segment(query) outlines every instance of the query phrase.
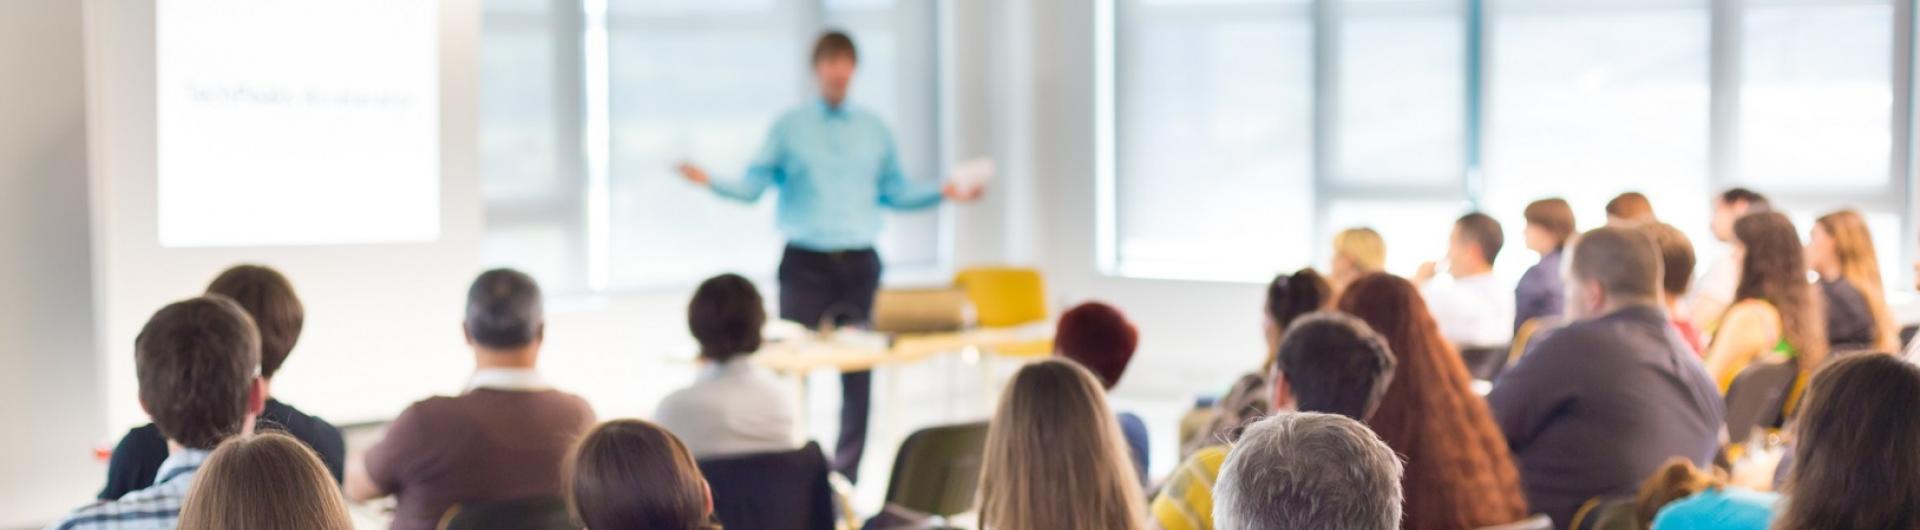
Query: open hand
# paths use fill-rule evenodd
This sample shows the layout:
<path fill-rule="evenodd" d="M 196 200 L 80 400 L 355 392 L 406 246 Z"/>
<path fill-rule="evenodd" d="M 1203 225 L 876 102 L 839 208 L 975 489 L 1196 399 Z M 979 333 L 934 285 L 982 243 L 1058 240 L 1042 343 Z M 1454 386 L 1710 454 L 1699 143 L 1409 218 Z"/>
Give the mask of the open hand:
<path fill-rule="evenodd" d="M 948 200 L 960 203 L 970 203 L 979 199 L 984 193 L 984 186 L 961 186 L 953 182 L 946 182 L 942 188 L 942 195 Z"/>
<path fill-rule="evenodd" d="M 680 163 L 676 169 L 687 181 L 704 186 L 708 184 L 710 180 L 709 176 L 704 170 L 697 166 L 687 163 Z"/>

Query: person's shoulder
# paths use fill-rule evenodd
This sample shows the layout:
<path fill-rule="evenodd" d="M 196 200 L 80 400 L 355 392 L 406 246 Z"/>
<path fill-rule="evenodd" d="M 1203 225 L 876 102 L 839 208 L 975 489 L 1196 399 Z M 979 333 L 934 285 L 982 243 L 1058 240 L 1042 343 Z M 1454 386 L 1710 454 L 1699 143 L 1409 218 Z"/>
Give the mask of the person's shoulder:
<path fill-rule="evenodd" d="M 1659 530 L 1720 529 L 1748 529 L 1759 530 L 1767 527 L 1779 498 L 1777 494 L 1732 489 L 1706 490 L 1706 491 L 1671 503 L 1660 510 L 1654 519 L 1652 529 Z"/>

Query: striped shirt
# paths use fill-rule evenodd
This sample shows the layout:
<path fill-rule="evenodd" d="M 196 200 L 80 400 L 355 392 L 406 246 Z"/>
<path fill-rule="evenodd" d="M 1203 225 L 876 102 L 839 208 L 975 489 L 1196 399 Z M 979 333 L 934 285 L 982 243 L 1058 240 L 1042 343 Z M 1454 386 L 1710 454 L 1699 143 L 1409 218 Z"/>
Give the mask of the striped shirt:
<path fill-rule="evenodd" d="M 161 465 L 152 486 L 129 493 L 114 501 L 101 501 L 78 510 L 67 517 L 47 527 L 47 530 L 168 530 L 176 527 L 179 513 L 194 476 L 209 454 L 208 450 L 184 449 L 169 456 Z"/>

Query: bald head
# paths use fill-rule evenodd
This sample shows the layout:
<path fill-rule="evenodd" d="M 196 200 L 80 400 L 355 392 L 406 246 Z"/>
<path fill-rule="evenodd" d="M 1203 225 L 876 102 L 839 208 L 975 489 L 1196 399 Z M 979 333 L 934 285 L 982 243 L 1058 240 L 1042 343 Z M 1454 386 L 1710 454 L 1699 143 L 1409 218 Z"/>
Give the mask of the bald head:
<path fill-rule="evenodd" d="M 1574 242 L 1568 273 L 1568 314 L 1576 319 L 1597 315 L 1623 305 L 1657 303 L 1662 287 L 1662 260 L 1655 244 L 1644 231 L 1631 228 L 1604 227 L 1584 233 Z"/>

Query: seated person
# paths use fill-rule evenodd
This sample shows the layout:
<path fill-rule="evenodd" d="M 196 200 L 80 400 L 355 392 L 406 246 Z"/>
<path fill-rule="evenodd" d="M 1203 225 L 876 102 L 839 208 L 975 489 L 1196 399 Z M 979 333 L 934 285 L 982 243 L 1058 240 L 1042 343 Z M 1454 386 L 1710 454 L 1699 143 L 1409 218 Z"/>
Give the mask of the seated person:
<path fill-rule="evenodd" d="M 1105 390 L 1111 391 L 1125 372 L 1138 344 L 1138 331 L 1118 309 L 1104 303 L 1087 302 L 1068 310 L 1059 317 L 1055 339 L 1055 354 L 1076 362 L 1092 371 L 1099 379 Z M 1148 485 L 1149 445 L 1149 434 L 1143 420 L 1133 413 L 1121 411 L 1117 418 L 1140 484 L 1144 487 Z"/>
<path fill-rule="evenodd" d="M 1191 437 L 1182 441 L 1181 456 L 1184 460 L 1200 449 L 1221 444 L 1225 440 L 1237 438 L 1239 429 L 1267 414 L 1271 408 L 1267 378 L 1283 335 L 1298 317 L 1327 308 L 1333 301 L 1332 286 L 1312 269 L 1303 269 L 1294 273 L 1278 275 L 1268 285 L 1262 309 L 1262 319 L 1265 342 L 1264 363 L 1258 370 L 1244 375 L 1208 410 L 1198 411 L 1205 419 Z"/>
<path fill-rule="evenodd" d="M 1734 254 L 1728 252 L 1707 263 L 1705 271 L 1696 282 L 1687 302 L 1693 323 L 1709 334 L 1718 329 L 1721 319 L 1735 297 L 1741 264 Z M 1755 191 L 1743 188 L 1732 188 L 1714 197 L 1710 231 L 1717 240 L 1730 246 L 1736 245 L 1734 227 L 1738 220 L 1750 214 L 1773 211 L 1768 199 Z"/>
<path fill-rule="evenodd" d="M 1570 323 L 1541 340 L 1497 381 L 1487 399 L 1517 463 L 1532 512 L 1549 514 L 1558 528 L 1566 528 L 1581 505 L 1596 497 L 1632 494 L 1641 482 L 1675 455 L 1704 466 L 1715 455 L 1724 421 L 1723 401 L 1701 364 L 1673 330 L 1661 306 L 1661 258 L 1645 234 L 1635 229 L 1599 228 L 1577 238 L 1570 252 L 1567 282 Z"/>
<path fill-rule="evenodd" d="M 255 265 L 241 265 L 226 270 L 207 287 L 207 294 L 220 295 L 233 299 L 252 317 L 261 338 L 261 375 L 269 386 L 298 340 L 304 322 L 304 309 L 287 279 L 274 269 Z M 107 484 L 98 497 L 104 500 L 118 499 L 127 492 L 144 488 L 152 484 L 160 464 L 169 456 L 166 441 L 153 424 L 130 430 L 116 447 L 109 462 Z M 261 423 L 284 431 L 305 443 L 317 452 L 336 485 L 344 478 L 345 440 L 337 428 L 323 420 L 269 397 L 259 419 Z"/>
<path fill-rule="evenodd" d="M 1793 224 L 1785 215 L 1774 211 L 1746 215 L 1734 224 L 1735 244 L 1733 253 L 1739 260 L 1739 279 L 1733 303 L 1722 318 L 1706 355 L 1706 367 L 1724 393 L 1747 366 L 1755 362 L 1793 362 L 1799 365 L 1803 378 L 1824 362 L 1828 349 L 1824 312 L 1815 289 L 1808 282 L 1805 252 Z M 1798 396 L 1797 390 L 1788 401 L 1793 402 Z"/>
<path fill-rule="evenodd" d="M 1648 222 L 1635 225 L 1657 244 L 1662 265 L 1662 278 L 1663 306 L 1675 330 L 1679 332 L 1688 347 L 1697 355 L 1704 355 L 1705 349 L 1700 331 L 1690 320 L 1690 313 L 1681 310 L 1680 305 L 1687 293 L 1696 263 L 1692 244 L 1682 232 L 1667 223 Z"/>
<path fill-rule="evenodd" d="M 1457 220 L 1452 231 L 1447 255 L 1448 273 L 1454 279 L 1449 285 L 1435 285 L 1431 282 L 1437 274 L 1435 263 L 1425 263 L 1411 280 L 1421 288 L 1429 309 L 1445 339 L 1459 349 L 1478 348 L 1505 348 L 1513 337 L 1515 307 L 1514 290 L 1500 282 L 1493 274 L 1493 264 L 1505 241 L 1501 225 L 1490 216 L 1478 212 L 1465 215 Z"/>
<path fill-rule="evenodd" d="M 1319 312 L 1300 317 L 1276 347 L 1277 354 L 1268 377 L 1273 412 L 1301 411 L 1342 415 L 1364 421 L 1377 407 L 1391 382 L 1396 362 L 1385 341 L 1362 321 L 1341 313 Z M 1223 443 L 1198 450 L 1170 476 L 1151 505 L 1151 524 L 1163 530 L 1209 530 L 1213 528 L 1213 486 L 1228 455 L 1228 446 Z"/>
<path fill-rule="evenodd" d="M 1876 251 L 1865 219 L 1855 210 L 1842 210 L 1819 217 L 1815 222 L 1807 248 L 1808 267 L 1818 275 L 1820 289 L 1824 295 L 1829 344 L 1835 349 L 1844 348 L 1851 351 L 1895 352 L 1899 350 L 1899 323 L 1893 316 L 1887 304 Z"/>
<path fill-rule="evenodd" d="M 598 426 L 585 436 L 567 461 L 568 505 L 578 522 L 594 530 L 718 530 L 720 526 L 712 523 L 713 506 L 707 484 L 693 456 L 675 435 L 659 426 L 638 420 L 614 420 Z"/>
<path fill-rule="evenodd" d="M 978 528 L 1008 530 L 1143 530 L 1144 500 L 1122 439 L 1100 382 L 1087 369 L 1074 362 L 1050 358 L 1023 366 L 1007 384 L 988 428 L 977 491 Z"/>
<path fill-rule="evenodd" d="M 1221 468 L 1213 515 L 1221 530 L 1395 530 L 1401 528 L 1403 466 L 1396 452 L 1358 420 L 1340 415 L 1301 412 L 1280 414 L 1258 422 L 1248 428 Z"/>
<path fill-rule="evenodd" d="M 354 526 L 337 483 L 313 451 L 303 443 L 287 434 L 267 430 L 254 435 L 236 436 L 221 444 L 208 458 L 197 475 L 180 517 L 180 527 L 190 529 L 280 529 L 353 530 Z"/>
<path fill-rule="evenodd" d="M 176 528 L 178 515 L 201 467 L 215 447 L 230 437 L 251 432 L 256 417 L 265 408 L 266 384 L 259 376 L 260 339 L 255 325 L 242 307 L 225 297 L 205 296 L 171 304 L 154 313 L 137 337 L 134 351 L 139 400 L 170 448 L 151 486 L 127 493 L 116 500 L 102 500 L 48 526 L 48 530 L 159 530 Z"/>
<path fill-rule="evenodd" d="M 495 501 L 561 496 L 560 465 L 575 440 L 595 424 L 595 415 L 584 399 L 552 389 L 536 369 L 545 330 L 540 290 L 531 277 L 516 271 L 498 268 L 479 275 L 469 291 L 464 328 L 476 365 L 465 394 L 455 397 L 434 397 L 412 404 L 387 427 L 384 438 L 349 462 L 346 494 L 359 503 L 393 494 L 398 500 L 392 530 L 432 530 L 450 507 L 460 502 Z"/>
<path fill-rule="evenodd" d="M 1516 312 L 1513 327 L 1516 332 L 1528 321 L 1544 321 L 1560 316 L 1564 307 L 1561 273 L 1563 250 L 1575 231 L 1574 215 L 1569 204 L 1563 199 L 1554 198 L 1535 201 L 1526 207 L 1524 214 L 1526 220 L 1525 241 L 1527 248 L 1539 254 L 1541 259 L 1524 273 L 1515 289 Z"/>
<path fill-rule="evenodd" d="M 1644 194 L 1637 192 L 1625 192 L 1610 200 L 1605 206 L 1608 226 L 1633 226 L 1644 223 L 1652 223 L 1659 222 L 1649 200 Z"/>
<path fill-rule="evenodd" d="M 1377 231 L 1366 227 L 1347 228 L 1335 234 L 1332 240 L 1332 252 L 1329 262 L 1329 272 L 1325 281 L 1331 286 L 1334 296 L 1348 284 L 1362 276 L 1385 270 L 1386 250 L 1384 239 Z"/>
<path fill-rule="evenodd" d="M 767 370 L 753 364 L 748 357 L 761 348 L 761 331 L 767 319 L 761 296 L 750 281 L 737 275 L 727 274 L 707 280 L 698 287 L 688 308 L 689 329 L 700 345 L 701 372 L 693 385 L 670 394 L 662 401 L 655 416 L 660 426 L 674 432 L 697 458 L 794 450 L 795 410 L 788 390 Z"/>

